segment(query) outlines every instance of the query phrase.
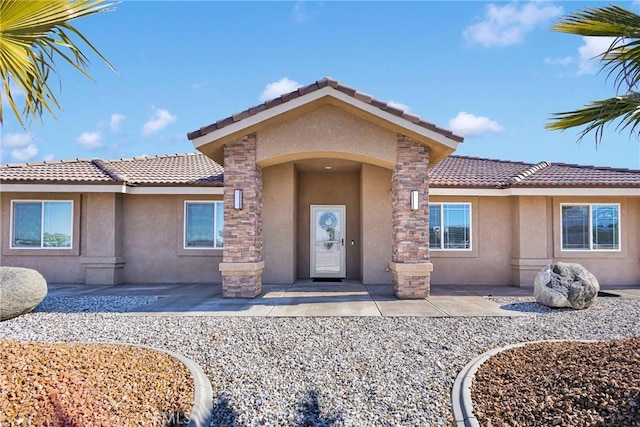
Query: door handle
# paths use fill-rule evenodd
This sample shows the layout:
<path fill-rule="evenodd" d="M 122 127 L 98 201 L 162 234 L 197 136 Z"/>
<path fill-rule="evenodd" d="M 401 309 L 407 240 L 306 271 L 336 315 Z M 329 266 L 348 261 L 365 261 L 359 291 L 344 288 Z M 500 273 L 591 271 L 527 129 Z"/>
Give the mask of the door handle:
<path fill-rule="evenodd" d="M 344 246 L 344 238 L 342 238 L 341 241 L 341 245 Z"/>

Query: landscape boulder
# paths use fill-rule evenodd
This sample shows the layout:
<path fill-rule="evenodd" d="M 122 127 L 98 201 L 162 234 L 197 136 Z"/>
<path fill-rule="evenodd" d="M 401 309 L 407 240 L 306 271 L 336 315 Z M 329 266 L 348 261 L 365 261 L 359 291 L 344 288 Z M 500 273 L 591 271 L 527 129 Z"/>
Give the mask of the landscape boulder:
<path fill-rule="evenodd" d="M 15 267 L 0 267 L 0 321 L 6 320 L 29 312 L 35 308 L 47 295 L 47 283 L 45 279 L 38 271 L 31 269 Z"/>
<path fill-rule="evenodd" d="M 559 263 L 547 265 L 537 275 L 534 282 L 534 295 L 537 302 L 546 306 L 553 307 L 568 307 L 576 309 L 581 309 L 589 307 L 596 299 L 600 286 L 595 276 L 585 269 L 582 265 L 575 263 Z"/>

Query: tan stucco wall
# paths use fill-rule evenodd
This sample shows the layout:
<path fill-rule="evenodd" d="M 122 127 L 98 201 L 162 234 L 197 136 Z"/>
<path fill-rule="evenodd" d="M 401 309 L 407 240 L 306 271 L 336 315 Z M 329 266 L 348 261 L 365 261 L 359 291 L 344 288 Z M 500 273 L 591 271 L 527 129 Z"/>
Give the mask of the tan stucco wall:
<path fill-rule="evenodd" d="M 511 202 L 508 198 L 498 197 L 455 197 L 431 196 L 429 202 L 458 202 L 471 203 L 472 227 L 472 247 L 470 251 L 446 250 L 431 250 L 430 255 L 433 268 L 431 279 L 431 284 L 483 284 L 506 285 L 511 284 L 511 269 L 509 263 L 512 242 L 511 235 Z"/>
<path fill-rule="evenodd" d="M 263 272 L 263 283 L 294 283 L 297 273 L 297 229 L 296 225 L 297 215 L 296 171 L 292 162 L 280 165 L 264 168 L 262 172 L 263 183 L 263 257 L 265 264 Z"/>
<path fill-rule="evenodd" d="M 553 223 L 550 227 L 555 235 L 549 244 L 553 249 L 554 260 L 564 262 L 578 262 L 595 275 L 600 284 L 611 285 L 640 285 L 640 198 L 620 197 L 554 197 L 552 201 L 553 207 Z M 584 251 L 574 252 L 562 250 L 560 236 L 561 218 L 560 203 L 620 203 L 621 227 L 621 251 L 594 251 L 590 252 Z"/>
<path fill-rule="evenodd" d="M 434 268 L 431 278 L 433 284 L 508 284 L 532 287 L 535 275 L 545 264 L 553 262 L 578 262 L 594 274 L 602 285 L 640 285 L 640 198 L 622 197 L 546 197 L 542 196 L 480 197 L 456 197 L 432 196 L 430 202 L 472 202 L 472 251 L 431 251 L 431 258 Z M 560 203 L 619 203 L 621 211 L 621 250 L 607 252 L 587 251 L 561 251 L 560 212 Z"/>
<path fill-rule="evenodd" d="M 138 283 L 219 283 L 221 278 L 218 268 L 222 251 L 190 251 L 182 248 L 184 200 L 217 200 L 220 196 L 158 196 L 126 195 L 107 193 L 0 193 L 1 221 L 0 233 L 2 241 L 0 257 L 0 264 L 4 266 L 16 266 L 36 269 L 51 283 L 82 283 L 115 277 L 117 282 Z M 69 250 L 63 249 L 10 249 L 10 212 L 11 200 L 74 200 L 73 248 Z M 115 262 L 124 262 L 121 268 L 108 268 Z"/>
<path fill-rule="evenodd" d="M 84 283 L 84 268 L 80 260 L 80 248 L 84 247 L 85 241 L 80 230 L 82 206 L 88 195 L 75 193 L 0 193 L 0 207 L 1 211 L 0 220 L 0 237 L 2 241 L 0 248 L 0 265 L 30 268 L 39 271 L 49 283 Z M 11 207 L 11 200 L 73 200 L 73 237 L 71 249 L 10 249 Z"/>
<path fill-rule="evenodd" d="M 533 286 L 533 281 L 538 272 L 546 265 L 552 262 L 552 249 L 551 245 L 553 229 L 546 226 L 552 222 L 551 198 L 542 196 L 515 196 L 510 198 L 512 204 L 511 208 L 513 221 L 512 226 L 512 257 L 510 262 L 512 269 L 512 284 L 523 286 Z"/>
<path fill-rule="evenodd" d="M 360 172 L 330 172 L 298 172 L 298 197 L 297 226 L 298 257 L 297 262 L 298 278 L 309 278 L 310 272 L 309 264 L 310 256 L 310 205 L 346 205 L 346 237 L 345 241 L 346 253 L 346 277 L 350 279 L 360 279 L 360 248 L 361 244 L 360 233 Z M 355 240 L 355 246 L 350 244 L 351 240 Z"/>
<path fill-rule="evenodd" d="M 392 235 L 392 210 L 390 189 L 391 185 L 391 170 L 363 163 L 361 173 L 361 207 L 362 211 L 361 234 L 361 251 L 362 279 L 364 284 L 391 284 L 391 273 L 387 271 L 391 257 Z"/>
<path fill-rule="evenodd" d="M 221 283 L 219 264 L 222 259 L 222 250 L 192 250 L 183 248 L 184 200 L 220 200 L 219 196 L 136 195 L 127 197 L 124 204 L 123 215 L 123 250 L 126 263 L 124 270 L 124 280 L 128 283 Z"/>
<path fill-rule="evenodd" d="M 93 256 L 106 257 L 121 256 L 122 252 L 122 233 L 121 229 L 123 220 L 122 216 L 123 198 L 123 194 L 103 193 L 90 193 L 85 195 L 83 207 L 84 211 L 82 226 L 83 235 L 92 237 L 85 240 L 85 247 L 82 252 Z"/>
<path fill-rule="evenodd" d="M 364 158 L 370 163 L 389 168 L 394 168 L 396 160 L 396 134 L 357 117 L 345 113 L 335 106 L 325 105 L 307 113 L 262 129 L 258 132 L 257 161 L 260 166 L 264 167 L 293 160 L 312 158 L 336 158 L 360 161 Z"/>

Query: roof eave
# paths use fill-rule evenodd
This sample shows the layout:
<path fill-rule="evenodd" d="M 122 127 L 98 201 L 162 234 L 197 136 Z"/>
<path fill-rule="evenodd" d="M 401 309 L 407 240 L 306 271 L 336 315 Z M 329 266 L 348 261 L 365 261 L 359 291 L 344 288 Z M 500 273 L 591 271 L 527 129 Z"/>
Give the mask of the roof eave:
<path fill-rule="evenodd" d="M 405 118 L 386 111 L 374 105 L 359 100 L 330 86 L 327 86 L 307 94 L 260 111 L 255 114 L 214 130 L 208 131 L 204 128 L 199 132 L 190 133 L 190 137 L 195 148 L 219 163 L 223 163 L 222 147 L 227 143 L 241 137 L 255 132 L 274 121 L 281 120 L 292 115 L 301 114 L 320 104 L 330 104 L 347 111 L 363 119 L 377 124 L 392 131 L 406 135 L 430 147 L 430 166 L 435 165 L 455 151 L 462 138 L 456 135 L 446 136 L 439 132 L 420 125 Z"/>

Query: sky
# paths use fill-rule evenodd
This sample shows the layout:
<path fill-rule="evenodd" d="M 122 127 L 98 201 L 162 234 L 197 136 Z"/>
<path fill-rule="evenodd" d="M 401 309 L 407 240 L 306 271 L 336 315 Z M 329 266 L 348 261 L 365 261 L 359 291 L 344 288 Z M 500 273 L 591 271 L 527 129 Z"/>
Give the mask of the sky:
<path fill-rule="evenodd" d="M 614 82 L 599 71 L 601 66 L 595 58 L 611 41 L 553 32 L 550 27 L 570 11 L 609 4 L 595 1 L 550 1 L 278 2 L 138 1 L 124 0 L 111 11 L 72 22 L 118 70 L 114 72 L 92 54 L 89 70 L 94 82 L 58 60 L 58 77 L 51 81 L 62 109 L 23 129 L 6 105 L 0 152 L 0 164 L 83 158 L 115 159 L 196 151 L 186 133 L 324 77 L 330 77 L 464 136 L 458 155 L 536 163 L 541 161 L 640 169 L 640 143 L 637 137 L 611 126 L 604 133 L 602 144 L 596 148 L 592 134 L 577 143 L 579 129 L 552 132 L 544 128 L 552 113 L 573 110 L 591 101 L 615 96 Z M 640 1 L 616 3 L 640 14 Z"/>

